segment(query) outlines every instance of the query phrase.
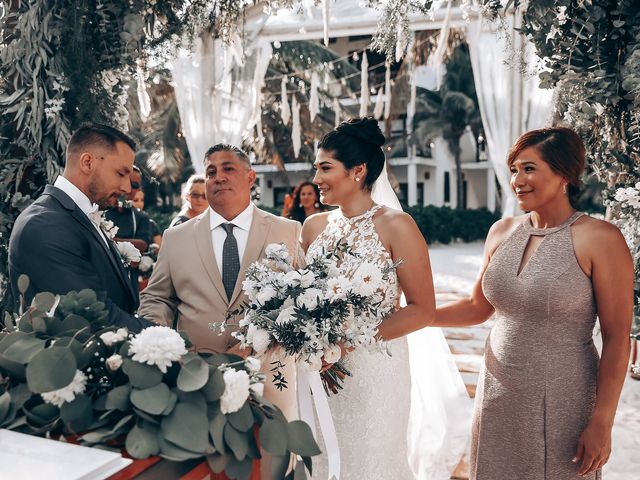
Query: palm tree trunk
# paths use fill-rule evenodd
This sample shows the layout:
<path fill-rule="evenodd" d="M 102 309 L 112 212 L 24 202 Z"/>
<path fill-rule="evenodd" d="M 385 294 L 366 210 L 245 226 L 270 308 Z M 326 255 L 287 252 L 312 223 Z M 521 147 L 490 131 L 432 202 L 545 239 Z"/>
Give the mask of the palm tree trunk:
<path fill-rule="evenodd" d="M 456 210 L 464 210 L 465 208 L 463 201 L 464 200 L 463 189 L 463 173 L 461 167 L 461 158 L 460 137 L 456 137 L 455 142 L 454 155 L 456 170 Z"/>

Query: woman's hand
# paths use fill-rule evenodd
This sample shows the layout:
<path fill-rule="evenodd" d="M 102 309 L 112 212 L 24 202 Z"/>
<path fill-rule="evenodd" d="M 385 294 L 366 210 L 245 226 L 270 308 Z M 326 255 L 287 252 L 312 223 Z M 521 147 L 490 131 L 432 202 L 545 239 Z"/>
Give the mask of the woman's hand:
<path fill-rule="evenodd" d="M 576 456 L 571 460 L 575 463 L 582 461 L 578 471 L 578 475 L 585 476 L 602 468 L 607 462 L 609 458 L 611 450 L 611 425 L 592 421 L 588 425 L 580 436 Z"/>

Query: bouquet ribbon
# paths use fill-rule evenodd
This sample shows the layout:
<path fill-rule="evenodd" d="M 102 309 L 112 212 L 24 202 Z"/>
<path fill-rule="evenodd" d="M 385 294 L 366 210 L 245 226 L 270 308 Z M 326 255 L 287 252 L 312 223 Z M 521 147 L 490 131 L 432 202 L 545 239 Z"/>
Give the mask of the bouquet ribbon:
<path fill-rule="evenodd" d="M 318 418 L 318 421 L 324 442 L 328 459 L 328 464 L 329 480 L 339 480 L 340 476 L 340 454 L 337 436 L 328 402 L 327 396 L 323 387 L 319 372 L 315 371 L 310 372 L 306 371 L 299 371 L 297 377 L 298 402 L 301 420 L 305 421 L 310 427 L 317 442 L 318 438 L 315 427 L 314 408 Z"/>

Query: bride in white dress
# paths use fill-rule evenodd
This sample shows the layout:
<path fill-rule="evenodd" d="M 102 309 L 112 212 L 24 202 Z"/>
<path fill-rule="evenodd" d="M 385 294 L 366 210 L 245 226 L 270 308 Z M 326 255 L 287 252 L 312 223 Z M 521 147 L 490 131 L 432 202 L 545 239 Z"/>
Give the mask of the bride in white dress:
<path fill-rule="evenodd" d="M 376 204 L 372 198 L 372 188 L 380 176 L 388 183 L 382 146 L 386 142 L 374 118 L 345 121 L 321 140 L 315 163 L 316 173 L 313 181 L 319 186 L 322 203 L 339 207 L 334 211 L 317 214 L 308 218 L 302 229 L 302 243 L 308 259 L 334 248 L 338 242 L 346 242 L 357 255 L 375 262 L 382 268 L 400 260 L 402 264 L 388 278 L 393 294 L 384 300 L 385 305 L 393 305 L 396 311 L 384 320 L 379 328 L 379 337 L 387 341 L 392 356 L 359 350 L 347 354 L 343 361 L 353 376 L 345 378 L 343 390 L 328 399 L 340 449 L 340 478 L 346 480 L 367 479 L 390 480 L 447 478 L 462 454 L 467 438 L 468 405 L 464 403 L 455 426 L 450 426 L 452 413 L 448 407 L 433 404 L 451 401 L 451 405 L 460 406 L 459 399 L 468 400 L 462 381 L 448 357 L 434 362 L 440 368 L 436 378 L 421 374 L 430 370 L 412 363 L 406 335 L 432 323 L 435 312 L 435 299 L 427 245 L 414 220 L 403 211 Z M 314 457 L 314 479 L 328 479 L 327 457 Z M 359 265 L 357 261 L 345 261 L 339 268 L 341 274 L 349 277 Z M 438 344 L 432 355 L 450 356 L 445 344 L 445 354 Z M 422 352 L 421 362 L 430 362 L 430 352 Z M 441 389 L 439 400 L 429 393 L 432 389 Z M 406 299 L 406 306 L 400 307 L 401 291 Z"/>

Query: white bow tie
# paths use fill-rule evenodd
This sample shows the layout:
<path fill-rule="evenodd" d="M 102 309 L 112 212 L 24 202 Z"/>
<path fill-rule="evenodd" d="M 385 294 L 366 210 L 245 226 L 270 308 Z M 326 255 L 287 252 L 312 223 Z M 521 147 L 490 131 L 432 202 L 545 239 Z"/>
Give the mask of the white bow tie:
<path fill-rule="evenodd" d="M 99 206 L 96 203 L 92 204 L 91 209 L 87 212 L 87 216 L 95 225 L 100 226 L 101 220 L 102 222 L 102 211 L 99 210 Z"/>

